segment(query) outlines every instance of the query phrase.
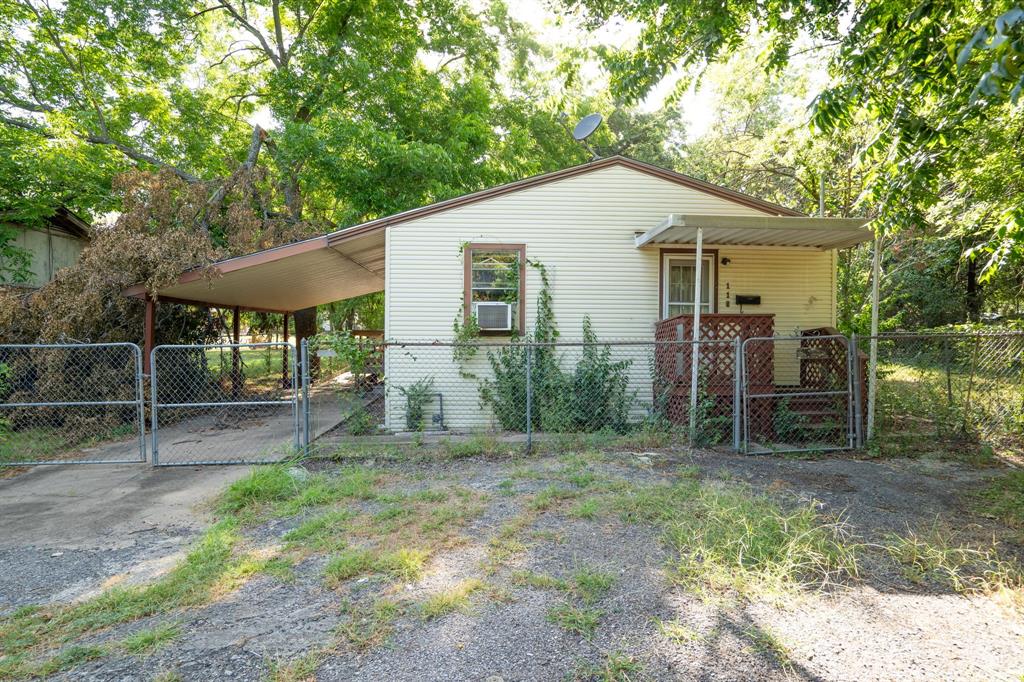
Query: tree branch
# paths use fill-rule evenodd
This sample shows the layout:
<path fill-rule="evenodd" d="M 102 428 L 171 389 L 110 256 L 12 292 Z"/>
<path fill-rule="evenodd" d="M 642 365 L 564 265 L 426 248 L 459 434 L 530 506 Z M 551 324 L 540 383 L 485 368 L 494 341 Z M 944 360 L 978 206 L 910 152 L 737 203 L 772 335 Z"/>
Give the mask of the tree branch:
<path fill-rule="evenodd" d="M 223 6 L 242 26 L 248 32 L 257 39 L 263 50 L 278 69 L 282 66 L 277 55 L 261 32 L 248 21 L 242 14 L 237 11 L 231 3 L 225 2 Z"/>
<path fill-rule="evenodd" d="M 175 175 L 189 183 L 195 183 L 202 182 L 200 178 L 172 164 L 163 161 L 149 154 L 117 141 L 105 134 L 99 135 L 92 134 L 72 133 L 77 138 L 88 143 L 105 146 L 110 146 L 132 160 L 171 170 Z M 56 139 L 55 135 L 36 123 L 9 116 L 0 111 L 0 122 L 8 125 L 26 130 L 50 139 Z"/>

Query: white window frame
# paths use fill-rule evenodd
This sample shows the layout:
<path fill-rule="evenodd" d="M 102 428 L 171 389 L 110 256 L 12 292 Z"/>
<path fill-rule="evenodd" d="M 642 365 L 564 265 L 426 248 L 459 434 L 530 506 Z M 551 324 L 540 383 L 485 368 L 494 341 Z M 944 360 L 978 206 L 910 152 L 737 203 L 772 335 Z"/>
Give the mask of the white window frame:
<path fill-rule="evenodd" d="M 682 261 L 695 266 L 696 254 L 692 253 L 667 253 L 663 255 L 662 270 L 662 294 L 661 309 L 662 319 L 669 319 L 670 267 L 673 261 Z M 716 256 L 711 254 L 704 254 L 702 258 L 703 264 L 702 271 L 707 272 L 708 282 L 707 290 L 708 300 L 708 310 L 702 309 L 702 314 L 710 314 L 716 311 L 716 292 L 715 288 L 716 272 Z M 689 306 L 689 310 L 678 314 L 692 314 L 695 303 L 679 303 L 675 304 Z"/>

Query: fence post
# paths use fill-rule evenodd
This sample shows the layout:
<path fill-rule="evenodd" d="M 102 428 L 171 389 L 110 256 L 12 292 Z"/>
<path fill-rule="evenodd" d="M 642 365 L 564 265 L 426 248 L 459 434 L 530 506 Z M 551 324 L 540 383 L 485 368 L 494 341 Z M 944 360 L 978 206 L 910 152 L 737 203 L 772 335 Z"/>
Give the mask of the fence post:
<path fill-rule="evenodd" d="M 310 451 L 310 414 L 309 391 L 310 375 L 308 346 L 307 339 L 303 338 L 301 344 L 302 386 L 302 402 L 303 406 L 302 417 L 302 445 L 304 450 L 304 454 L 308 456 Z"/>
<path fill-rule="evenodd" d="M 740 452 L 741 404 L 742 380 L 741 372 L 742 354 L 742 341 L 738 335 L 734 340 L 734 385 L 733 408 L 733 447 L 736 452 Z"/>
<path fill-rule="evenodd" d="M 853 373 L 852 377 L 853 381 L 853 390 L 854 436 L 855 448 L 862 448 L 864 444 L 864 433 L 862 396 L 861 371 L 861 365 L 856 333 L 852 333 L 850 339 L 850 344 L 852 357 Z"/>
<path fill-rule="evenodd" d="M 301 416 L 300 411 L 299 388 L 298 348 L 293 349 L 290 344 L 286 343 L 284 350 L 286 357 L 285 363 L 289 368 L 291 372 L 290 383 L 292 392 L 293 406 L 294 447 L 297 454 L 302 449 L 302 445 L 300 433 L 300 420 Z"/>
<path fill-rule="evenodd" d="M 152 449 L 152 466 L 159 466 L 158 427 L 158 377 L 156 360 L 158 347 L 153 347 L 150 353 L 149 368 L 150 372 L 151 392 L 151 427 Z"/>
<path fill-rule="evenodd" d="M 532 450 L 532 395 L 533 391 L 532 382 L 532 364 L 533 348 L 532 344 L 527 343 L 525 368 L 526 366 L 526 403 L 525 407 L 526 413 L 526 453 L 530 454 Z"/>
<path fill-rule="evenodd" d="M 133 354 L 133 360 L 135 361 L 136 385 L 137 416 L 139 421 L 139 438 L 140 460 L 143 464 L 146 460 L 145 425 L 144 402 L 145 402 L 143 372 L 143 357 L 141 349 L 135 344 L 132 344 Z"/>

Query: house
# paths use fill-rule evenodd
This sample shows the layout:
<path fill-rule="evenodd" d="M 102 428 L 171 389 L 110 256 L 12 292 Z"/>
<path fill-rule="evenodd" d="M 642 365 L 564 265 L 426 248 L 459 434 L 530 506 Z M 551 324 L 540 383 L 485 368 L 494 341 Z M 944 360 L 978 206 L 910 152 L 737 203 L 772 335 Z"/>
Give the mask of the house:
<path fill-rule="evenodd" d="M 501 345 L 517 334 L 532 330 L 538 315 L 537 297 L 547 277 L 551 309 L 563 339 L 579 339 L 586 318 L 599 340 L 690 339 L 696 323 L 704 340 L 757 336 L 791 336 L 835 326 L 837 251 L 873 238 L 861 219 L 811 218 L 776 204 L 628 158 L 613 156 L 367 222 L 327 235 L 218 263 L 219 277 L 212 280 L 197 272 L 184 273 L 175 285 L 155 293 L 163 300 L 218 306 L 288 312 L 374 291 L 385 291 L 385 337 L 391 342 L 385 355 L 385 377 L 396 390 L 430 376 L 433 390 L 443 402 L 444 426 L 455 429 L 494 425 L 494 416 L 481 403 L 477 386 L 488 370 L 486 351 L 458 365 L 449 347 L 413 346 L 413 342 L 452 341 L 454 328 L 474 319 L 481 325 L 480 342 Z M 387 392 L 386 425 L 400 431 L 405 401 L 398 390 Z M 775 359 L 775 384 L 798 385 L 805 367 Z M 639 394 L 650 393 L 651 362 L 632 362 L 630 381 Z M 672 363 L 679 378 L 689 365 L 677 360 Z M 126 293 L 145 298 L 146 292 L 137 286 Z"/>
<path fill-rule="evenodd" d="M 41 226 L 7 225 L 14 228 L 16 234 L 13 245 L 29 253 L 30 260 L 30 271 L 27 281 L 5 281 L 0 275 L 0 286 L 4 285 L 35 289 L 44 285 L 54 278 L 59 269 L 73 265 L 89 242 L 89 225 L 72 211 L 61 207 L 51 216 L 45 219 Z"/>

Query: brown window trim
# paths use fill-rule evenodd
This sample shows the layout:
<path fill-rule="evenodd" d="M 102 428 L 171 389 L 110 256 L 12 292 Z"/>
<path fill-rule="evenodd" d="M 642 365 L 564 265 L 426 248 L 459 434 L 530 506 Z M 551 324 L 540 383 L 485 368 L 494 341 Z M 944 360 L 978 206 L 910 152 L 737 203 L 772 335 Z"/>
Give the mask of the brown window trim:
<path fill-rule="evenodd" d="M 664 320 L 665 303 L 664 280 L 664 269 L 665 255 L 688 254 L 696 255 L 696 248 L 664 248 L 659 250 L 659 272 L 658 277 L 659 287 L 658 310 L 658 321 Z M 720 265 L 718 255 L 718 249 L 702 249 L 702 256 L 710 257 L 714 266 L 714 297 L 710 302 L 711 314 L 718 313 L 719 278 Z"/>
<path fill-rule="evenodd" d="M 465 245 L 463 250 L 464 268 L 464 323 L 469 321 L 472 309 L 472 253 L 477 250 L 488 251 L 517 251 L 519 255 L 519 283 L 518 324 L 515 333 L 523 336 L 525 327 L 526 289 L 526 244 L 496 243 L 470 243 Z M 497 331 L 481 331 L 485 335 L 509 335 L 509 332 Z"/>

